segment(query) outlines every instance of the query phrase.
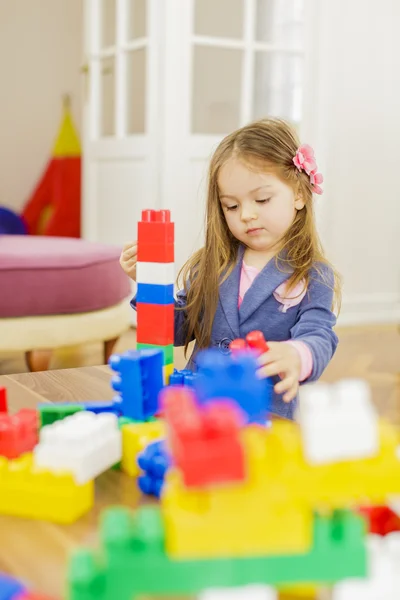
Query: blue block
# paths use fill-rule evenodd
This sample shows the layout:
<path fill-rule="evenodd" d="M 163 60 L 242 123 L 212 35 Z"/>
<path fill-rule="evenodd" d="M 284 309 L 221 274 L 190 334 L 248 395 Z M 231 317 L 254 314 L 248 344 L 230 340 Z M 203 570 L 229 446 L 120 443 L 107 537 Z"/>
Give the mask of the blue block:
<path fill-rule="evenodd" d="M 138 283 L 137 288 L 136 302 L 142 303 L 159 304 L 163 305 L 170 304 L 174 304 L 174 288 L 173 284 L 163 285 L 154 284 Z"/>
<path fill-rule="evenodd" d="M 271 403 L 273 386 L 270 379 L 260 379 L 255 375 L 258 367 L 255 356 L 250 353 L 243 353 L 235 355 L 223 355 L 217 350 L 211 349 L 202 351 L 196 359 L 198 367 L 197 376 L 194 381 L 194 387 L 199 404 L 204 404 L 215 398 L 228 398 L 234 400 L 246 415 L 248 422 L 253 422 L 265 424 Z"/>
<path fill-rule="evenodd" d="M 141 491 L 146 494 L 155 496 L 159 498 L 161 493 L 166 473 L 171 465 L 171 459 L 166 449 L 166 445 L 164 440 L 158 440 L 149 444 L 144 451 L 139 454 L 138 459 L 138 465 L 145 473 L 138 478 L 138 484 Z"/>
<path fill-rule="evenodd" d="M 195 378 L 197 374 L 188 369 L 180 370 L 174 369 L 174 372 L 170 376 L 169 385 L 185 385 L 193 388 Z"/>
<path fill-rule="evenodd" d="M 27 590 L 24 585 L 17 580 L 10 576 L 4 574 L 0 574 L 0 600 L 13 600 L 16 596 L 21 594 Z"/>
<path fill-rule="evenodd" d="M 90 401 L 82 403 L 84 410 L 92 412 L 99 414 L 105 412 L 109 413 L 113 413 L 119 416 L 123 413 L 121 411 L 122 409 L 120 400 L 116 401 L 116 400 L 106 402 L 96 401 Z"/>
<path fill-rule="evenodd" d="M 118 374 L 113 376 L 111 383 L 112 388 L 120 394 L 113 401 L 120 402 L 121 412 L 123 416 L 140 421 L 144 421 L 158 412 L 158 395 L 163 386 L 163 350 L 151 349 L 144 349 L 139 351 L 130 350 L 121 355 L 112 355 L 109 362 L 110 366 Z"/>

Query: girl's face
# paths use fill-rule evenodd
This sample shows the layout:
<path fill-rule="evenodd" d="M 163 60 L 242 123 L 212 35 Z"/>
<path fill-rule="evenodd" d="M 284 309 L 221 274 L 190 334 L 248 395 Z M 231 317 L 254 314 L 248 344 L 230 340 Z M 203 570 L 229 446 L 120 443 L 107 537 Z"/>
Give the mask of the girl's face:
<path fill-rule="evenodd" d="M 293 222 L 297 210 L 304 208 L 304 202 L 300 197 L 296 197 L 293 189 L 274 174 L 251 170 L 237 158 L 231 157 L 220 170 L 218 184 L 220 200 L 228 227 L 235 238 L 254 251 L 269 253 L 277 251 L 280 241 Z"/>

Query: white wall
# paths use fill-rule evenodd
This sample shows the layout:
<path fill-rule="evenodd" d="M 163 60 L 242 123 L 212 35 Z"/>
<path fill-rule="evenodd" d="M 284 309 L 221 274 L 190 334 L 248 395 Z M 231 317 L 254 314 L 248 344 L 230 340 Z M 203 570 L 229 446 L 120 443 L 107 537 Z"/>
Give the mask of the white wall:
<path fill-rule="evenodd" d="M 82 20 L 82 0 L 0 0 L 0 203 L 18 211 L 23 207 L 49 158 L 58 129 L 62 113 L 61 95 L 68 92 L 72 99 L 72 111 L 76 124 L 80 129 L 81 108 Z"/>
<path fill-rule="evenodd" d="M 344 301 L 340 323 L 388 321 L 400 321 L 400 189 L 398 175 L 400 171 L 400 38 L 398 31 L 400 24 L 400 3 L 396 0 L 334 0 L 322 0 L 321 46 L 319 60 L 320 66 L 318 118 L 319 122 L 318 143 L 323 157 L 326 193 L 318 201 L 325 205 L 322 209 L 322 228 L 325 245 L 329 255 L 344 276 Z"/>

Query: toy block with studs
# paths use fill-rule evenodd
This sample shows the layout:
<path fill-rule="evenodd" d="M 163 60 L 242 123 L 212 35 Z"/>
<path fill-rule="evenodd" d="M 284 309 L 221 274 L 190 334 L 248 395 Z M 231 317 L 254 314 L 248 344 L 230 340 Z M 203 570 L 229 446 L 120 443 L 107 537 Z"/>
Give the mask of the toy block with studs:
<path fill-rule="evenodd" d="M 154 210 L 144 210 L 142 213 L 142 219 L 138 224 L 138 262 L 174 263 L 174 224 L 170 219 L 170 210 L 164 210 L 156 211 Z"/>
<path fill-rule="evenodd" d="M 239 338 L 236 339 L 231 342 L 229 348 L 234 354 L 240 352 L 248 350 L 252 350 L 257 354 L 261 354 L 267 352 L 269 349 L 268 344 L 265 339 L 263 333 L 256 330 L 251 332 L 247 335 L 245 339 Z"/>
<path fill-rule="evenodd" d="M 313 526 L 313 547 L 308 553 L 265 556 L 257 555 L 236 558 L 228 555 L 218 559 L 184 560 L 172 560 L 165 551 L 165 532 L 162 516 L 158 506 L 144 506 L 133 512 L 123 508 L 110 509 L 103 515 L 100 538 L 104 541 L 100 552 L 80 550 L 73 555 L 68 574 L 69 588 L 69 600 L 137 600 L 144 595 L 194 595 L 208 588 L 237 587 L 255 584 L 278 585 L 295 582 L 335 582 L 345 577 L 363 577 L 366 572 L 366 556 L 363 533 L 363 519 L 350 513 L 336 513 L 331 517 L 315 515 Z"/>
<path fill-rule="evenodd" d="M 11 415 L 4 413 L 0 413 L 0 455 L 10 459 L 16 458 L 26 452 L 30 452 L 34 448 L 38 441 L 38 414 L 36 410 L 26 409 L 22 409 L 18 413 Z"/>
<path fill-rule="evenodd" d="M 152 349 L 161 350 L 163 353 L 163 359 L 164 365 L 168 365 L 173 364 L 174 360 L 174 348 L 173 344 L 165 345 L 161 345 L 142 343 L 137 343 L 137 350 L 139 351 L 145 349 Z"/>
<path fill-rule="evenodd" d="M 165 305 L 174 303 L 174 288 L 173 284 L 163 285 L 159 285 L 148 283 L 141 283 L 138 278 L 136 301 L 138 303 L 144 303 Z"/>
<path fill-rule="evenodd" d="M 40 441 L 34 450 L 34 459 L 37 466 L 55 472 L 68 472 L 72 473 L 77 484 L 84 484 L 93 479 L 120 461 L 122 456 L 122 435 L 118 425 L 118 418 L 113 413 L 103 413 L 97 414 L 85 411 L 77 413 L 62 420 L 42 428 L 40 434 Z"/>
<path fill-rule="evenodd" d="M 136 303 L 137 317 L 137 339 L 138 343 L 144 343 L 164 346 L 173 344 L 174 338 L 174 312 L 175 308 L 174 304 L 160 305 L 156 304 Z"/>
<path fill-rule="evenodd" d="M 173 286 L 175 279 L 175 267 L 174 263 L 167 263 L 137 262 L 137 281 L 138 285 L 146 285 L 168 287 Z M 153 304 L 159 304 L 159 302 L 152 301 Z M 173 302 L 173 294 L 172 298 L 171 302 Z M 161 303 L 165 305 L 165 302 Z"/>
<path fill-rule="evenodd" d="M 222 398 L 229 398 L 236 402 L 246 415 L 249 422 L 257 422 L 265 424 L 272 397 L 272 382 L 268 379 L 260 379 L 254 376 L 258 367 L 255 356 L 250 353 L 241 353 L 224 356 L 217 350 L 203 350 L 197 357 L 198 374 L 194 382 L 194 387 L 198 401 L 203 405 L 217 397 Z"/>
<path fill-rule="evenodd" d="M 194 381 L 196 377 L 196 373 L 188 369 L 178 370 L 174 369 L 172 375 L 171 373 L 169 384 L 172 385 L 184 385 L 190 387 L 194 387 Z"/>
<path fill-rule="evenodd" d="M 155 495 L 158 499 L 161 495 L 166 473 L 170 466 L 171 462 L 169 454 L 166 448 L 166 444 L 164 440 L 158 440 L 149 444 L 139 455 L 137 460 L 138 465 L 142 472 L 138 478 L 138 484 L 141 491 L 148 495 Z"/>
<path fill-rule="evenodd" d="M 62 524 L 72 523 L 91 509 L 94 502 L 94 493 L 93 480 L 81 486 L 75 483 L 72 473 L 53 473 L 47 470 L 37 467 L 34 463 L 32 454 L 27 453 L 20 457 L 10 461 L 0 457 L 0 514 L 46 520 Z"/>
<path fill-rule="evenodd" d="M 160 395 L 160 404 L 169 429 L 169 440 L 173 451 L 174 461 L 181 471 L 186 487 L 200 487 L 234 481 L 242 481 L 245 477 L 245 459 L 240 437 L 240 430 L 244 422 L 244 417 L 236 405 L 228 400 L 220 399 L 201 408 L 196 405 L 194 390 L 184 387 L 176 387 L 172 386 L 164 389 Z"/>
<path fill-rule="evenodd" d="M 333 463 L 333 462 L 374 457 L 378 453 L 379 445 L 378 420 L 377 412 L 372 403 L 370 390 L 365 380 L 345 379 L 335 384 L 317 383 L 303 388 L 300 397 L 300 420 L 305 454 L 309 462 L 315 464 Z"/>
<path fill-rule="evenodd" d="M 144 421 L 158 412 L 158 394 L 164 385 L 163 376 L 163 353 L 159 350 L 151 349 L 136 351 L 128 351 L 121 355 L 112 355 L 109 362 L 110 366 L 117 374 L 112 377 L 111 384 L 112 388 L 120 394 L 114 401 L 120 402 L 122 415 L 140 421 Z"/>
<path fill-rule="evenodd" d="M 57 421 L 62 420 L 67 417 L 85 409 L 82 403 L 44 403 L 42 404 L 38 404 L 37 408 L 39 412 L 40 419 L 40 423 L 41 427 L 52 424 Z"/>
<path fill-rule="evenodd" d="M 166 433 L 165 423 L 160 420 L 156 420 L 148 422 L 127 424 L 122 427 L 122 454 L 121 469 L 127 474 L 133 477 L 137 477 L 140 473 L 140 469 L 137 460 L 138 456 L 146 447 L 150 443 L 161 438 L 164 438 Z"/>

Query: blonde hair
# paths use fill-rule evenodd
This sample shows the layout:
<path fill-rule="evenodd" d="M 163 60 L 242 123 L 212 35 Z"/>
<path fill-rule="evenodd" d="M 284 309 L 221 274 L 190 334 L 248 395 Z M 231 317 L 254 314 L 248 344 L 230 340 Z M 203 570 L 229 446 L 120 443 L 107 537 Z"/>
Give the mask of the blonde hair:
<path fill-rule="evenodd" d="M 183 287 L 187 296 L 186 315 L 187 335 L 185 345 L 185 353 L 191 339 L 195 338 L 199 348 L 207 348 L 210 343 L 213 322 L 218 303 L 219 285 L 231 272 L 236 262 L 240 243 L 231 233 L 227 225 L 220 202 L 218 184 L 218 176 L 221 168 L 232 155 L 245 163 L 247 167 L 270 172 L 292 187 L 305 203 L 303 208 L 297 211 L 293 222 L 281 241 L 280 251 L 275 258 L 278 269 L 292 272 L 288 282 L 287 292 L 303 279 L 309 285 L 311 268 L 315 267 L 324 279 L 323 273 L 318 268 L 318 264 L 329 265 L 322 248 L 316 229 L 313 202 L 313 194 L 309 176 L 303 171 L 299 173 L 292 161 L 300 144 L 294 129 L 283 120 L 270 118 L 254 122 L 235 131 L 222 140 L 212 157 L 209 169 L 206 215 L 205 246 L 196 252 L 181 269 L 178 279 L 183 280 Z M 334 283 L 325 281 L 334 288 L 334 307 L 340 308 L 340 277 L 331 265 L 334 276 Z"/>

